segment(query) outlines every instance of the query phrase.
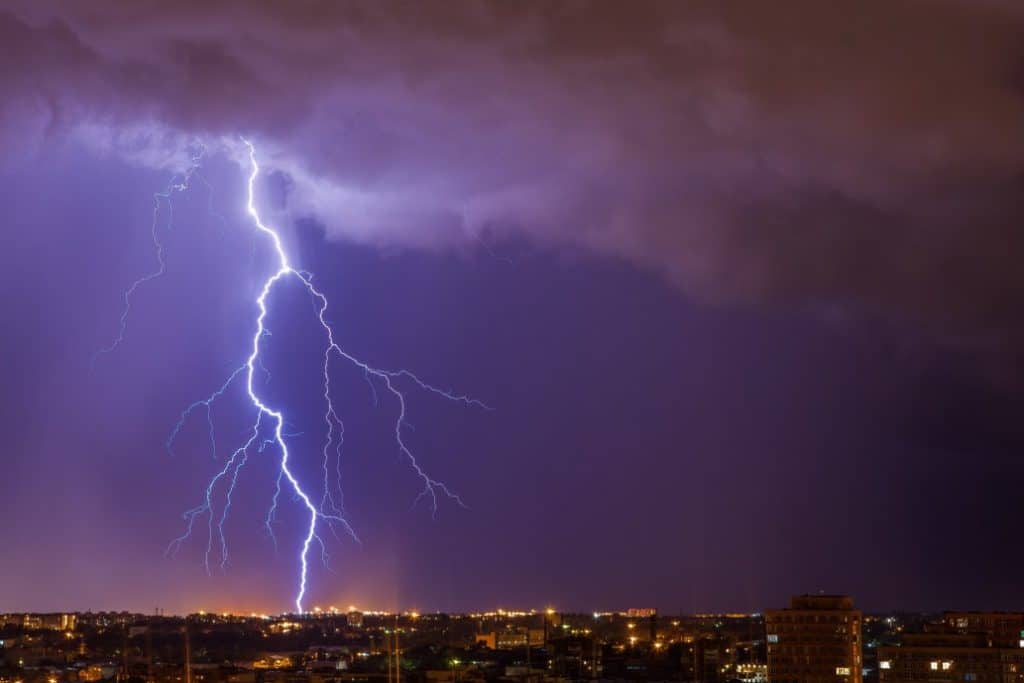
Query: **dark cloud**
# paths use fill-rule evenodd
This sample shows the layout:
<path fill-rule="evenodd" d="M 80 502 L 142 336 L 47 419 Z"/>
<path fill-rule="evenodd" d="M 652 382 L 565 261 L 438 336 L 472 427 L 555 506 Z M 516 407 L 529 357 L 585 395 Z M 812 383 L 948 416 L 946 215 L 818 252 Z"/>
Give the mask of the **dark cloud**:
<path fill-rule="evenodd" d="M 1024 161 L 1024 15 L 1011 3 L 891 1 L 832 3 L 798 0 L 786 3 L 699 2 L 471 3 L 160 3 L 16 4 L 0 18 L 4 138 L 22 143 L 88 124 L 90 131 L 151 128 L 164 134 L 255 135 L 275 167 L 293 178 L 286 209 L 291 216 L 313 215 L 333 235 L 370 243 L 438 246 L 474 239 L 483 231 L 521 231 L 546 244 L 571 244 L 617 255 L 663 272 L 689 294 L 701 299 L 852 308 L 932 324 L 946 338 L 985 348 L 1016 345 L 1024 279 L 1019 273 Z"/>

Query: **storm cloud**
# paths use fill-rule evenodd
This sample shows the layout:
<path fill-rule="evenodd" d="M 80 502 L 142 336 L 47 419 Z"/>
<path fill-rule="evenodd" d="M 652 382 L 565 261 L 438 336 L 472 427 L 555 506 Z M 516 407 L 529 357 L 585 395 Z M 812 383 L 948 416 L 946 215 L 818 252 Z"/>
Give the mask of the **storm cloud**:
<path fill-rule="evenodd" d="M 1013 3 L 961 1 L 743 2 L 161 3 L 9 3 L 0 16 L 1 140 L 24 151 L 61 135 L 82 134 L 149 164 L 190 136 L 230 140 L 242 134 L 256 138 L 270 165 L 289 179 L 283 214 L 316 219 L 331 236 L 371 244 L 438 248 L 521 234 L 544 246 L 578 246 L 657 270 L 693 298 L 712 302 L 770 304 L 859 311 L 922 323 L 945 339 L 987 349 L 1018 345 L 1024 282 L 1019 266 L 1024 244 L 1024 15 Z"/>

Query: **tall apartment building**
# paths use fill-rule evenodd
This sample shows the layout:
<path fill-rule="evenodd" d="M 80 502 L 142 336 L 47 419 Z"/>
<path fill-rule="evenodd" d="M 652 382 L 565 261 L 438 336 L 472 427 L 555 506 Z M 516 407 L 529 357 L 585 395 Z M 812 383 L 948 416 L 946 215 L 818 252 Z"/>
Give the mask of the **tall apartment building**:
<path fill-rule="evenodd" d="M 824 595 L 805 595 L 792 598 L 790 609 L 767 610 L 765 616 L 767 643 L 769 683 L 862 683 L 861 627 L 864 615 L 858 610 L 854 609 L 852 599 L 846 596 Z"/>

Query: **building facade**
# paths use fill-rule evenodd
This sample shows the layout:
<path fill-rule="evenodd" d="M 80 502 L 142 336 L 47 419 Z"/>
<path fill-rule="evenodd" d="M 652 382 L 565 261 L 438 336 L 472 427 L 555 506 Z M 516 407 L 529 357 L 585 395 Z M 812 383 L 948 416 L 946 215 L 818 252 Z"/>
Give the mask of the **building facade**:
<path fill-rule="evenodd" d="M 767 610 L 765 616 L 769 683 L 862 683 L 861 628 L 864 615 L 858 610 L 854 609 L 852 599 L 845 596 L 817 595 L 805 595 L 792 598 L 790 609 Z"/>
<path fill-rule="evenodd" d="M 1024 683 L 1024 616 L 1005 613 L 947 613 L 937 630 L 916 634 L 904 634 L 898 647 L 878 647 L 879 683 Z"/>
<path fill-rule="evenodd" d="M 1015 648 L 1024 647 L 1024 613 L 1004 612 L 945 612 L 943 622 L 948 629 L 960 634 L 984 635 L 988 647 L 1005 648 Z"/>

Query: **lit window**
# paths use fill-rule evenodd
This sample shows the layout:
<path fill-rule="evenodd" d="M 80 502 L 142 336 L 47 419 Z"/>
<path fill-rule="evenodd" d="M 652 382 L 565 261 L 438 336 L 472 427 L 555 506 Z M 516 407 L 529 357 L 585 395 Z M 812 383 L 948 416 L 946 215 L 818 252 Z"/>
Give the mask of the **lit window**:
<path fill-rule="evenodd" d="M 880 661 L 880 668 L 883 669 L 887 670 L 891 669 L 891 661 L 889 660 L 884 660 Z"/>
<path fill-rule="evenodd" d="M 849 676 L 851 671 L 849 667 L 836 667 L 836 675 L 845 676 Z"/>
<path fill-rule="evenodd" d="M 778 643 L 779 639 L 777 634 L 768 634 L 767 637 L 767 641 L 770 643 Z"/>
<path fill-rule="evenodd" d="M 933 670 L 938 670 L 939 668 L 939 662 L 937 661 L 934 661 L 930 662 L 930 669 Z"/>
<path fill-rule="evenodd" d="M 941 667 L 943 671 L 948 671 L 952 666 L 952 661 L 943 661 Z"/>

